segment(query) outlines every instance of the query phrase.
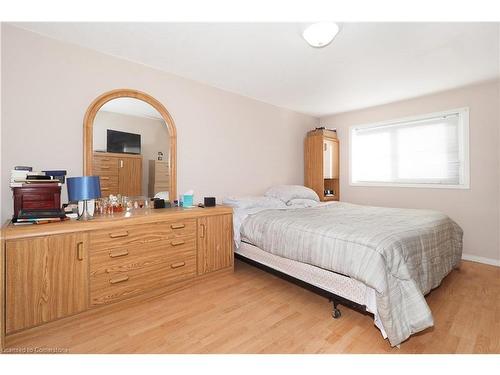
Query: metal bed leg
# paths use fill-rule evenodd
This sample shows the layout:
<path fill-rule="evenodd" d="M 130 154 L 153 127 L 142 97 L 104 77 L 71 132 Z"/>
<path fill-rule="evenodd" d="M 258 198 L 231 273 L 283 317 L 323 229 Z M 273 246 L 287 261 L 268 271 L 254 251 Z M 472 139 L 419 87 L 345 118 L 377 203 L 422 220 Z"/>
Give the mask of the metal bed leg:
<path fill-rule="evenodd" d="M 341 312 L 338 308 L 338 302 L 333 298 L 330 299 L 333 304 L 332 317 L 335 319 L 337 319 L 341 317 Z"/>

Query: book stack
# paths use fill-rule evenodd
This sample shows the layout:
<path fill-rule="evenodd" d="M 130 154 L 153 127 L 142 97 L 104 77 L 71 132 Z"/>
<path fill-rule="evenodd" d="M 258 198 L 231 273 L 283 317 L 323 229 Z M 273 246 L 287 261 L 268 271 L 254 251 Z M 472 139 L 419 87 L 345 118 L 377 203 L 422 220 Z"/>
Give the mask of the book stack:
<path fill-rule="evenodd" d="M 58 222 L 67 219 L 65 212 L 61 209 L 38 209 L 26 210 L 22 209 L 19 213 L 17 217 L 12 220 L 13 224 L 15 225 L 38 224 L 42 224 L 54 222 Z"/>
<path fill-rule="evenodd" d="M 48 175 L 44 172 L 33 171 L 32 167 L 18 166 L 11 171 L 10 187 L 21 187 L 26 184 L 58 184 L 58 186 L 61 186 L 61 182 L 60 180 Z"/>

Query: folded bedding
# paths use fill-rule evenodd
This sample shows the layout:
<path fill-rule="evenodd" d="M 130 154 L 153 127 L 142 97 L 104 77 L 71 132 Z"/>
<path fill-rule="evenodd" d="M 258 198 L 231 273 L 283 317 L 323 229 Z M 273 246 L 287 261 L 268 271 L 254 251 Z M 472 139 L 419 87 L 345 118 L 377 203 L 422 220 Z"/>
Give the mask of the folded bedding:
<path fill-rule="evenodd" d="M 461 261 L 463 231 L 452 219 L 437 211 L 372 207 L 336 202 L 305 208 L 296 208 L 285 205 L 285 209 L 255 208 L 240 215 L 239 230 L 243 239 L 264 250 L 276 255 L 306 263 L 352 277 L 375 289 L 378 314 L 392 346 L 398 345 L 411 335 L 433 325 L 433 317 L 424 297 L 431 289 L 437 287 L 445 276 Z M 301 197 L 289 199 L 305 199 Z"/>

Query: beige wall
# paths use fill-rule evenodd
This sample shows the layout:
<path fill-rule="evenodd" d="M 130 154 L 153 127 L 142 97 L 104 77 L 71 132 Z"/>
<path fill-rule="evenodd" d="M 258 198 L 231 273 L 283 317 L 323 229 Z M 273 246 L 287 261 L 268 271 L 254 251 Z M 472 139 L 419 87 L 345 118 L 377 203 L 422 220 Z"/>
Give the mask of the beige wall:
<path fill-rule="evenodd" d="M 4 294 L 5 289 L 2 284 L 0 287 L 0 352 L 2 352 L 4 347 L 4 302 L 5 301 Z M 0 280 L 4 280 L 4 252 L 3 233 L 0 229 Z M 2 60 L 0 57 L 0 113 L 2 113 Z M 2 119 L 0 115 L 0 167 L 2 160 Z M 2 24 L 0 21 L 0 51 L 2 47 Z M 3 198 L 2 200 L 0 196 L 0 212 L 2 212 L 3 202 L 2 204 Z M 2 172 L 0 174 L 0 186 L 3 186 Z M 0 224 L 3 225 L 3 220 Z"/>
<path fill-rule="evenodd" d="M 2 94 L 3 90 L 2 77 L 3 70 L 2 65 L 2 60 L 0 55 L 0 114 L 4 113 L 2 109 L 3 98 Z M 3 125 L 2 120 L 4 116 L 0 115 L 0 172 L 1 172 L 2 160 L 2 131 Z M 2 34 L 3 24 L 4 23 L 0 22 L 0 52 L 2 49 L 2 39 L 3 41 Z M 2 196 L 0 194 L 0 215 L 3 211 L 4 201 Z M 0 173 L 0 191 L 3 184 L 3 174 L 4 173 Z M 3 225 L 3 216 L 1 224 Z"/>
<path fill-rule="evenodd" d="M 281 183 L 303 183 L 303 139 L 305 132 L 317 125 L 318 119 L 217 89 L 137 64 L 57 41 L 4 24 L 2 32 L 2 71 L 3 79 L 2 116 L 3 126 L 1 175 L 5 181 L 14 165 L 31 165 L 37 169 L 67 169 L 70 176 L 82 175 L 82 121 L 88 105 L 103 92 L 118 88 L 132 88 L 147 92 L 164 104 L 174 118 L 178 133 L 178 193 L 194 188 L 196 201 L 207 195 L 215 195 L 218 199 L 231 194 L 259 194 L 271 185 Z M 2 218 L 7 219 L 12 213 L 12 199 L 8 185 L 2 184 L 1 198 L 4 203 Z"/>
<path fill-rule="evenodd" d="M 148 197 L 149 168 L 149 160 L 156 160 L 159 150 L 164 154 L 164 160 L 168 160 L 168 153 L 170 140 L 167 126 L 163 120 L 141 117 L 125 114 L 110 112 L 99 110 L 94 121 L 93 134 L 93 149 L 97 151 L 106 151 L 107 143 L 107 129 L 111 129 L 116 130 L 139 134 L 141 135 L 141 153 L 143 158 L 142 163 L 142 195 Z"/>
<path fill-rule="evenodd" d="M 500 120 L 500 88 L 498 89 L 499 93 L 499 94 L 497 98 L 497 115 Z M 499 167 L 498 172 L 500 176 L 500 128 L 498 134 L 499 136 L 498 141 L 499 141 L 498 146 L 498 150 L 499 164 L 498 162 Z M 499 216 L 498 237 L 499 245 L 498 254 L 497 252 L 499 259 L 500 257 L 500 214 Z M 498 37 L 499 42 L 499 46 L 498 50 L 499 54 L 499 60 L 498 58 L 499 64 L 499 73 L 500 71 L 500 24 L 499 27 L 499 39 Z M 500 197 L 500 182 L 498 191 L 499 197 Z M 500 198 L 499 199 L 499 213 L 500 211 Z"/>
<path fill-rule="evenodd" d="M 366 109 L 324 117 L 320 119 L 322 126 L 337 128 L 341 147 L 341 199 L 348 202 L 393 207 L 428 208 L 443 211 L 456 221 L 464 230 L 464 253 L 473 259 L 500 263 L 499 236 L 499 127 L 500 118 L 499 111 L 499 81 L 493 81 L 413 99 Z M 348 179 L 348 130 L 351 125 L 363 124 L 452 109 L 469 106 L 470 110 L 470 167 L 471 181 L 469 190 L 453 189 L 402 188 L 382 187 L 368 187 L 350 186 Z"/>

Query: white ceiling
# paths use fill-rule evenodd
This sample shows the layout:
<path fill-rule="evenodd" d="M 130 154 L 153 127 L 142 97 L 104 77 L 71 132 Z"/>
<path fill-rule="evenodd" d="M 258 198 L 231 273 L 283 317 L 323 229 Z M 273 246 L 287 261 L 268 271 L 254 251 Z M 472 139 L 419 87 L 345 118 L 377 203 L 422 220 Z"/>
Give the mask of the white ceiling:
<path fill-rule="evenodd" d="M 322 49 L 311 48 L 300 36 L 304 25 L 292 23 L 16 23 L 15 25 L 61 40 L 84 46 L 98 51 L 141 63 L 178 75 L 282 107 L 317 116 L 346 111 L 414 97 L 494 78 L 499 76 L 499 23 L 341 23 L 341 31 L 330 45 Z"/>
<path fill-rule="evenodd" d="M 112 112 L 122 114 L 135 116 L 162 120 L 161 114 L 151 105 L 141 100 L 133 98 L 124 97 L 122 98 L 117 98 L 107 102 L 100 109 L 100 111 Z"/>

